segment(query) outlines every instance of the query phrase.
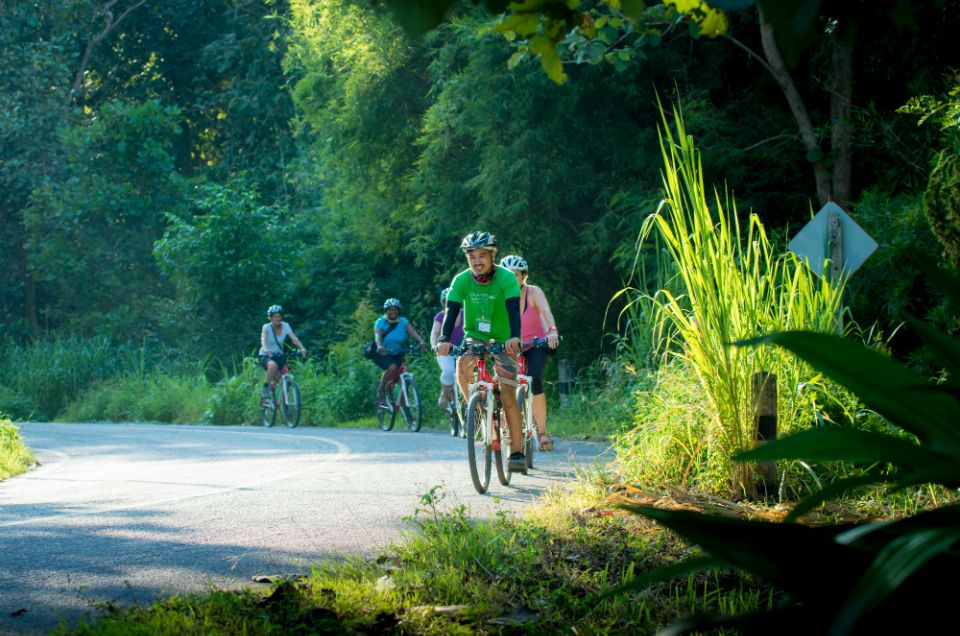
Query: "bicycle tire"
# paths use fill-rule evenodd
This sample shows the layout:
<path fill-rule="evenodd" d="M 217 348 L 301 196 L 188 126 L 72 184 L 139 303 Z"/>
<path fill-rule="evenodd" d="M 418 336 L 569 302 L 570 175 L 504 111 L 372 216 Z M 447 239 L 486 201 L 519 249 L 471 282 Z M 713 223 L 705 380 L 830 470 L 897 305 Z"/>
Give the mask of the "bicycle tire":
<path fill-rule="evenodd" d="M 452 400 L 446 410 L 446 412 L 449 422 L 450 433 L 452 437 L 457 437 L 459 434 L 459 430 L 460 426 L 459 419 L 457 412 L 457 406 Z"/>
<path fill-rule="evenodd" d="M 301 404 L 299 388 L 296 382 L 292 377 L 284 376 L 283 381 L 286 386 L 286 390 L 282 393 L 284 398 L 281 405 L 285 422 L 288 428 L 296 428 L 299 424 L 301 413 Z"/>
<path fill-rule="evenodd" d="M 261 398 L 261 404 L 260 408 L 261 416 L 261 424 L 265 427 L 269 428 L 274 425 L 276 418 L 276 402 L 271 394 L 271 397 L 265 400 Z"/>
<path fill-rule="evenodd" d="M 485 398 L 479 393 L 475 393 L 468 404 L 466 423 L 467 451 L 471 477 L 474 487 L 480 495 L 488 491 L 491 473 L 491 449 L 483 443 L 486 420 L 486 413 Z"/>
<path fill-rule="evenodd" d="M 517 388 L 517 400 L 521 416 L 521 427 L 523 438 L 523 450 L 527 468 L 533 468 L 533 456 L 534 448 L 533 439 L 535 427 L 531 431 L 528 427 L 529 410 L 527 404 L 527 387 L 522 385 Z"/>
<path fill-rule="evenodd" d="M 377 418 L 379 426 L 383 431 L 391 431 L 394 426 L 396 415 L 396 409 L 389 406 L 395 404 L 394 395 L 397 388 L 395 384 L 385 397 L 386 404 L 377 404 Z"/>
<path fill-rule="evenodd" d="M 501 485 L 508 486 L 510 483 L 512 474 L 508 467 L 510 451 L 510 444 L 507 438 L 505 416 L 502 406 L 498 404 L 494 407 L 499 411 L 499 417 L 495 416 L 494 421 L 498 422 L 494 428 L 494 450 L 493 452 L 498 480 Z"/>
<path fill-rule="evenodd" d="M 406 394 L 407 398 L 407 402 L 403 407 L 403 414 L 409 430 L 413 432 L 419 432 L 422 426 L 423 416 L 422 408 L 418 391 L 415 381 L 411 377 L 408 381 Z"/>

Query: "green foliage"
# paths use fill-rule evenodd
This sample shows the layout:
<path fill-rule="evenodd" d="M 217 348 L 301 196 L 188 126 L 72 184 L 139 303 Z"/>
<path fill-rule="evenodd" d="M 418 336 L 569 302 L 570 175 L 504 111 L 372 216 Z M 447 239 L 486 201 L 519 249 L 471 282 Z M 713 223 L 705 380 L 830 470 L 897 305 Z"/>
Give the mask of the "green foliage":
<path fill-rule="evenodd" d="M 960 507 L 956 503 L 901 519 L 845 526 L 804 527 L 796 525 L 740 521 L 677 511 L 665 511 L 641 506 L 631 507 L 635 512 L 658 521 L 703 546 L 716 560 L 755 574 L 790 594 L 791 602 L 757 615 L 694 618 L 674 627 L 679 634 L 723 624 L 750 633 L 790 630 L 837 634 L 916 629 L 917 617 L 904 615 L 899 608 L 924 604 L 923 624 L 941 625 L 948 613 L 950 594 L 942 585 L 943 577 L 958 566 Z M 785 348 L 856 393 L 870 407 L 899 429 L 891 433 L 869 432 L 846 426 L 823 426 L 783 438 L 738 456 L 741 461 L 806 459 L 846 462 L 862 468 L 860 475 L 835 482 L 796 505 L 786 520 L 795 519 L 824 501 L 870 484 L 883 484 L 897 490 L 932 482 L 953 490 L 960 486 L 960 432 L 960 387 L 955 379 L 960 358 L 960 342 L 917 321 L 913 324 L 949 374 L 938 383 L 859 344 L 837 336 L 805 332 L 780 333 L 742 344 L 772 343 Z M 946 292 L 960 300 L 960 281 L 952 280 Z M 638 580 L 631 588 L 660 579 L 656 571 Z M 700 569 L 709 564 L 701 562 L 690 566 Z M 825 579 L 820 574 L 828 570 L 833 574 Z"/>
<path fill-rule="evenodd" d="M 16 400 L 31 410 L 23 416 L 41 420 L 54 418 L 82 392 L 101 381 L 146 368 L 164 359 L 164 352 L 155 348 L 137 347 L 130 345 L 114 345 L 105 336 L 86 339 L 71 337 L 54 338 L 30 343 L 6 342 L 3 347 L 0 368 L 0 384 L 17 394 Z"/>
<path fill-rule="evenodd" d="M 206 378 L 202 373 L 194 375 L 175 375 L 163 373 L 155 373 L 145 377 L 130 375 L 112 378 L 85 391 L 65 409 L 58 419 L 73 422 L 107 421 L 128 422 L 152 422 L 178 424 L 196 424 L 204 421 L 208 405 L 211 400 L 211 388 Z"/>
<path fill-rule="evenodd" d="M 154 329 L 159 299 L 164 295 L 164 285 L 151 255 L 153 242 L 161 236 L 167 214 L 179 210 L 184 203 L 184 183 L 174 169 L 172 150 L 175 136 L 180 133 L 178 110 L 154 100 L 136 105 L 113 101 L 83 125 L 67 129 L 62 140 L 66 151 L 69 179 L 51 182 L 36 191 L 24 216 L 32 274 L 44 283 L 45 291 L 56 298 L 48 304 L 49 319 L 82 332 L 121 337 Z"/>
<path fill-rule="evenodd" d="M 263 378 L 263 371 L 255 358 L 248 357 L 243 359 L 239 370 L 232 374 L 226 375 L 213 386 L 208 408 L 203 417 L 203 421 L 212 424 L 231 425 L 260 423 L 259 402 L 259 393 Z M 307 418 L 302 416 L 300 422 L 307 423 Z M 307 395 L 302 395 L 300 399 L 305 399 Z"/>
<path fill-rule="evenodd" d="M 943 247 L 944 256 L 954 268 L 960 267 L 960 154 L 944 151 L 940 155 L 930 176 L 924 196 L 924 208 L 932 230 Z"/>
<path fill-rule="evenodd" d="M 195 189 L 190 216 L 168 215 L 169 229 L 155 244 L 153 251 L 161 267 L 177 288 L 179 301 L 166 321 L 168 328 L 174 329 L 182 347 L 213 352 L 225 360 L 233 352 L 246 350 L 259 343 L 258 327 L 265 322 L 265 308 L 279 302 L 296 312 L 287 300 L 293 273 L 298 267 L 303 246 L 295 224 L 285 221 L 285 210 L 261 205 L 255 194 L 239 185 L 235 187 L 206 184 Z"/>
<path fill-rule="evenodd" d="M 810 379 L 811 374 L 787 356 L 771 355 L 769 351 L 730 350 L 729 343 L 752 335 L 791 327 L 835 331 L 843 284 L 835 286 L 820 280 L 791 254 L 776 256 L 758 216 L 752 214 L 744 235 L 734 206 L 715 193 L 713 204 L 709 202 L 698 151 L 687 134 L 680 113 L 674 111 L 675 133 L 665 119 L 661 141 L 664 164 L 664 199 L 657 213 L 649 217 L 638 240 L 639 250 L 650 233 L 656 231 L 665 251 L 676 265 L 676 279 L 651 296 L 641 292 L 632 302 L 645 303 L 658 315 L 655 332 L 661 339 L 660 350 L 691 364 L 708 404 L 708 427 L 696 445 L 707 444 L 706 454 L 712 459 L 711 482 L 724 489 L 716 480 L 731 454 L 752 444 L 753 413 L 750 378 L 759 371 L 772 372 L 782 386 L 792 387 Z M 792 403 L 778 417 L 784 431 L 799 425 Z M 735 474 L 728 489 L 736 492 L 750 488 L 751 475 Z"/>
<path fill-rule="evenodd" d="M 24 472 L 35 462 L 29 449 L 19 435 L 19 429 L 15 426 L 0 411 L 0 481 Z"/>

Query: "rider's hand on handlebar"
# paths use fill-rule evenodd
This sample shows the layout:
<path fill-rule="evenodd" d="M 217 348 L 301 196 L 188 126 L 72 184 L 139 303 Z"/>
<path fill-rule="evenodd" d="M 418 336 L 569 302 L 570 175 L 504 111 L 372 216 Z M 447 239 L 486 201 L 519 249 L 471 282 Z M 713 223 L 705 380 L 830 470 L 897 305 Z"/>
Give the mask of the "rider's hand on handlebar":
<path fill-rule="evenodd" d="M 559 342 L 559 337 L 556 332 L 552 332 L 547 335 L 547 344 L 550 349 L 557 349 Z"/>
<path fill-rule="evenodd" d="M 441 356 L 448 356 L 453 345 L 449 342 L 438 342 L 436 349 L 437 354 Z"/>
<path fill-rule="evenodd" d="M 504 350 L 509 354 L 514 356 L 518 354 L 520 349 L 520 338 L 509 338 L 504 344 Z"/>

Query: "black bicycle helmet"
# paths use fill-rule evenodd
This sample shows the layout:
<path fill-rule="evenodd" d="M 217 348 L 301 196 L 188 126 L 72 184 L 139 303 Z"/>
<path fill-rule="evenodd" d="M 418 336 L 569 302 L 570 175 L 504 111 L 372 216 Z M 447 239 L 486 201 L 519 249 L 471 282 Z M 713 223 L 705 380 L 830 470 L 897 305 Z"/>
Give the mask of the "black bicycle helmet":
<path fill-rule="evenodd" d="M 487 232 L 476 231 L 464 237 L 460 246 L 463 251 L 471 251 L 475 249 L 487 249 L 491 251 L 496 251 L 497 245 L 496 236 Z"/>

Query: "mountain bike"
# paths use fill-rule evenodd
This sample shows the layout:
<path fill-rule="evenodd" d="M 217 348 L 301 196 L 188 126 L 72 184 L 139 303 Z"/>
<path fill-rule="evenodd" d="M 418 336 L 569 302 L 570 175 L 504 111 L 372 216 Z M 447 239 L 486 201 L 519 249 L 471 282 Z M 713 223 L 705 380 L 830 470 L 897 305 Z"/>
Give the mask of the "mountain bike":
<path fill-rule="evenodd" d="M 548 340 L 544 338 L 535 338 L 531 343 L 521 343 L 521 351 L 518 362 L 517 387 L 517 401 L 520 409 L 523 441 L 523 452 L 525 456 L 527 469 L 533 468 L 533 457 L 534 445 L 533 440 L 537 438 L 537 427 L 533 415 L 532 377 L 526 374 L 526 358 L 524 353 L 534 348 L 548 348 Z"/>
<path fill-rule="evenodd" d="M 488 490 L 491 476 L 491 465 L 496 465 L 498 480 L 503 485 L 509 485 L 512 474 L 508 469 L 510 442 L 509 430 L 500 396 L 500 387 L 488 370 L 487 360 L 488 356 L 503 352 L 503 344 L 490 345 L 479 343 L 474 343 L 452 348 L 451 354 L 458 357 L 467 354 L 477 355 L 476 381 L 470 384 L 469 397 L 465 420 L 468 460 L 472 482 L 478 493 L 483 494 Z"/>
<path fill-rule="evenodd" d="M 412 372 L 408 371 L 405 360 L 400 366 L 398 380 L 387 389 L 383 403 L 377 402 L 377 418 L 380 428 L 385 431 L 393 430 L 397 413 L 401 413 L 410 431 L 417 432 L 421 429 L 423 416 L 418 389 Z M 408 353 L 420 352 L 420 348 L 409 348 Z"/>
<path fill-rule="evenodd" d="M 288 427 L 293 428 L 298 426 L 301 414 L 301 401 L 299 388 L 292 374 L 290 373 L 286 355 L 284 355 L 279 373 L 271 381 L 268 386 L 269 398 L 261 399 L 260 409 L 262 426 L 271 427 L 275 424 L 278 411 L 282 413 L 284 421 Z"/>

